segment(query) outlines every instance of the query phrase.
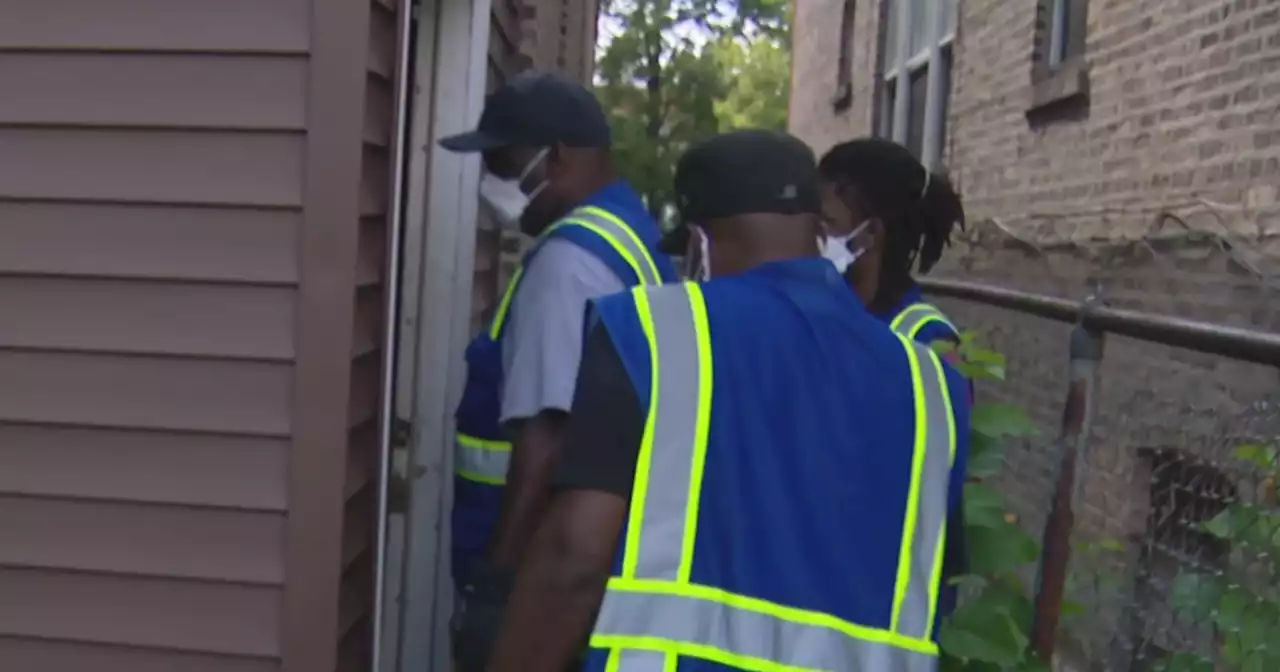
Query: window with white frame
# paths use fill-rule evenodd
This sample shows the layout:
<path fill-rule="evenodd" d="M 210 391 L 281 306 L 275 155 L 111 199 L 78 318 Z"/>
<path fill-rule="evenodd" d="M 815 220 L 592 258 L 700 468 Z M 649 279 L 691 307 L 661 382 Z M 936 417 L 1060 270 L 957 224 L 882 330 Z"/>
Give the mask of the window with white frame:
<path fill-rule="evenodd" d="M 943 147 L 953 58 L 952 45 L 955 39 L 957 0 L 884 0 L 885 10 L 881 60 L 882 66 L 878 133 L 906 146 L 931 170 L 939 167 Z"/>

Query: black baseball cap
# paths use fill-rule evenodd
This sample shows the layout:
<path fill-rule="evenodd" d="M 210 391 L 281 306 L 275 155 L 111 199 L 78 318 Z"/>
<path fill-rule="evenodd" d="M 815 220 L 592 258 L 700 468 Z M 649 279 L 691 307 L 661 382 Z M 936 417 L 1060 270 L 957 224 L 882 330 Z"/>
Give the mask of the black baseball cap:
<path fill-rule="evenodd" d="M 741 130 L 718 135 L 697 144 L 686 151 L 677 164 L 674 183 L 678 210 L 684 223 L 698 223 L 706 220 L 756 213 L 804 214 L 821 212 L 819 180 L 814 153 L 804 142 L 784 132 L 764 130 Z"/>
<path fill-rule="evenodd" d="M 608 147 L 612 137 L 607 119 L 599 103 L 591 92 L 578 82 L 557 74 L 527 71 L 512 78 L 487 96 L 476 130 L 440 139 L 439 143 L 443 148 L 455 152 L 481 152 L 513 145 L 544 147 L 561 144 L 571 147 Z"/>

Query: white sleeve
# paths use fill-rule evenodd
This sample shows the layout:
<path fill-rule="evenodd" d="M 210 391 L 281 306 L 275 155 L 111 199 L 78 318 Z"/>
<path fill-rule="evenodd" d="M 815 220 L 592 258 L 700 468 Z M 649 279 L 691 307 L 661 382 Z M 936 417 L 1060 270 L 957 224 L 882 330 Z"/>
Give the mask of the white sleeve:
<path fill-rule="evenodd" d="M 511 306 L 510 320 L 502 336 L 504 381 L 501 422 L 532 418 L 544 410 L 568 411 L 571 406 L 582 354 L 585 311 L 588 300 L 625 290 L 625 286 L 602 260 L 574 243 L 561 239 L 553 239 L 544 243 L 526 269 Z"/>

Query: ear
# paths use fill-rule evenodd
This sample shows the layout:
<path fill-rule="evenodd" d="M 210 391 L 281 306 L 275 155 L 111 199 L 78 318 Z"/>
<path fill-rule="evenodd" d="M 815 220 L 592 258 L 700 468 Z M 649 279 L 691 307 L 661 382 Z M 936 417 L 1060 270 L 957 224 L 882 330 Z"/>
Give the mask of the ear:
<path fill-rule="evenodd" d="M 885 244 L 887 231 L 883 222 L 879 217 L 874 217 L 866 220 L 866 226 L 855 238 L 856 245 L 865 250 L 872 250 L 879 251 L 881 247 Z"/>
<path fill-rule="evenodd" d="M 570 155 L 569 149 L 562 143 L 556 142 L 549 147 L 545 160 L 545 173 L 548 178 L 552 179 L 562 177 L 568 170 L 568 163 L 567 159 Z"/>

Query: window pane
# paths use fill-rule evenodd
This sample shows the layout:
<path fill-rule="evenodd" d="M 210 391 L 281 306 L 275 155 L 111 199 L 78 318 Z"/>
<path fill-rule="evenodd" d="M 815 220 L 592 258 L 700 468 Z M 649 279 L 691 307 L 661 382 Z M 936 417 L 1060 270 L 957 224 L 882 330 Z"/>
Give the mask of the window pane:
<path fill-rule="evenodd" d="M 881 104 L 879 113 L 878 136 L 886 138 L 892 138 L 893 126 L 893 109 L 895 104 L 896 92 L 895 81 L 889 81 L 884 83 L 882 91 Z"/>
<path fill-rule="evenodd" d="M 886 0 L 887 14 L 884 23 L 885 34 L 882 43 L 884 50 L 882 54 L 882 72 L 888 72 L 894 68 L 897 51 L 897 29 L 900 0 Z"/>
<path fill-rule="evenodd" d="M 930 35 L 931 15 L 938 0 L 909 0 L 912 6 L 911 13 L 910 49 L 913 57 L 928 47 Z"/>
<path fill-rule="evenodd" d="M 1065 60 L 1068 37 L 1067 30 L 1068 26 L 1069 6 L 1068 0 L 1053 0 L 1049 24 L 1050 36 L 1049 55 L 1049 66 L 1055 66 Z"/>
<path fill-rule="evenodd" d="M 918 158 L 922 158 L 924 124 L 926 115 L 927 77 L 928 67 L 917 69 L 910 76 L 908 95 L 908 117 L 909 121 L 906 144 L 911 153 Z"/>
<path fill-rule="evenodd" d="M 947 9 L 944 18 L 944 29 L 942 33 L 943 36 L 954 35 L 957 21 L 958 0 L 943 0 L 947 5 Z"/>
<path fill-rule="evenodd" d="M 947 141 L 947 121 L 949 117 L 949 102 L 952 80 L 952 69 L 953 65 L 952 48 L 944 48 L 941 55 L 942 77 L 942 84 L 940 92 L 941 100 L 941 127 L 938 132 L 940 157 L 946 153 Z"/>

